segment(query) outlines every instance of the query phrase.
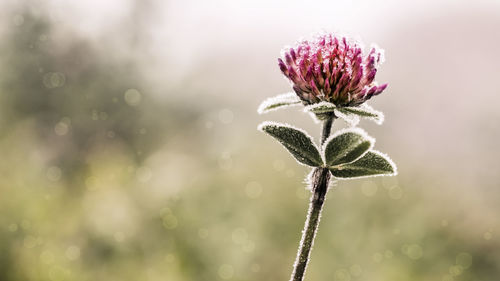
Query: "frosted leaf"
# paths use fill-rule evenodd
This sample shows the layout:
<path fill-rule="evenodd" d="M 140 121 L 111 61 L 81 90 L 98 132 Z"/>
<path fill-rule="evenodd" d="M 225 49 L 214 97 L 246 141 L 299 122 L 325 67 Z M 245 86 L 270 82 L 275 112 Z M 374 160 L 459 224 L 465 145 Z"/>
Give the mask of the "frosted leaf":
<path fill-rule="evenodd" d="M 368 152 L 363 156 L 354 162 L 333 167 L 329 167 L 331 172 L 334 177 L 343 179 L 354 178 L 359 178 L 381 176 L 393 176 L 397 175 L 397 170 L 396 166 L 392 160 L 386 155 L 377 151 L 373 150 Z"/>
<path fill-rule="evenodd" d="M 295 158 L 298 162 L 308 166 L 317 167 L 321 166 L 323 162 L 319 152 L 311 137 L 304 131 L 293 127 L 287 124 L 283 124 L 272 122 L 265 122 L 258 126 L 258 129 L 268 134 L 280 142 Z"/>
<path fill-rule="evenodd" d="M 356 107 L 340 107 L 336 109 L 336 115 L 339 114 L 339 115 L 343 114 L 345 116 L 357 116 L 365 118 L 373 121 L 380 125 L 384 122 L 384 117 L 383 113 L 374 109 L 370 106 L 366 104 Z"/>
<path fill-rule="evenodd" d="M 263 101 L 258 108 L 258 113 L 261 114 L 276 110 L 282 108 L 288 107 L 300 104 L 301 102 L 300 98 L 294 93 L 293 92 L 289 92 L 289 93 L 282 94 L 274 97 L 269 98 Z"/>
<path fill-rule="evenodd" d="M 334 104 L 327 102 L 321 102 L 307 106 L 304 108 L 304 112 L 309 112 L 316 123 L 321 123 L 319 122 L 329 119 L 327 118 L 331 118 L 332 114 L 336 108 Z"/>
<path fill-rule="evenodd" d="M 307 106 L 304 108 L 304 112 L 311 112 L 316 114 L 320 114 L 333 113 L 336 108 L 336 107 L 333 103 L 325 102 L 321 102 Z"/>
<path fill-rule="evenodd" d="M 368 150 L 372 149 L 375 142 L 375 139 L 367 135 L 366 132 L 358 128 L 350 128 L 348 129 L 340 130 L 325 141 L 324 152 L 325 162 L 327 166 L 334 166 L 353 162 L 363 156 Z"/>
<path fill-rule="evenodd" d="M 352 114 L 346 114 L 336 109 L 334 112 L 335 116 L 341 119 L 342 119 L 351 126 L 356 126 L 360 121 L 360 119 L 358 115 Z"/>

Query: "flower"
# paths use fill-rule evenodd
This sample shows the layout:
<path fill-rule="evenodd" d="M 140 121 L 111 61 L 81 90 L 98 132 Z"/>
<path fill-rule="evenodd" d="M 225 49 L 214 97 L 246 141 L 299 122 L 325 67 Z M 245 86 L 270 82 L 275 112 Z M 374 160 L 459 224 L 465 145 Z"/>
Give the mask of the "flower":
<path fill-rule="evenodd" d="M 386 88 L 387 84 L 378 85 L 374 80 L 378 67 L 383 61 L 383 51 L 374 45 L 368 54 L 363 54 L 363 49 L 359 43 L 345 37 L 340 37 L 333 34 L 321 34 L 310 41 L 304 40 L 297 43 L 295 47 L 285 47 L 282 51 L 282 58 L 278 59 L 279 66 L 284 75 L 291 81 L 295 92 L 304 104 L 308 105 L 324 101 L 332 103 L 339 107 L 352 106 L 357 106 L 374 96 L 379 94 Z"/>

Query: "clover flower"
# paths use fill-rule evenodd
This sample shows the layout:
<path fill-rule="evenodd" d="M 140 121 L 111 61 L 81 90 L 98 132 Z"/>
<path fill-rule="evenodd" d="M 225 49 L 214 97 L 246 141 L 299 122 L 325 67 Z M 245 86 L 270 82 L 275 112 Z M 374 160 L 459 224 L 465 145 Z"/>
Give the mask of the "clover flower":
<path fill-rule="evenodd" d="M 374 81 L 378 66 L 383 60 L 383 51 L 373 46 L 366 55 L 360 44 L 352 40 L 331 34 L 322 34 L 310 41 L 304 40 L 297 43 L 295 47 L 285 48 L 279 61 L 280 70 L 292 83 L 294 91 L 269 98 L 261 103 L 257 111 L 261 114 L 279 109 L 302 104 L 305 112 L 309 113 L 317 122 L 322 121 L 321 140 L 319 147 L 307 132 L 291 125 L 267 121 L 260 124 L 258 128 L 282 144 L 300 164 L 310 167 L 310 173 L 306 180 L 311 192 L 310 205 L 290 281 L 303 281 L 319 222 L 324 202 L 332 180 L 351 179 L 380 176 L 395 176 L 397 172 L 396 165 L 387 155 L 374 149 L 375 138 L 369 136 L 364 130 L 355 127 L 361 118 L 369 119 L 380 125 L 385 117 L 382 112 L 375 110 L 365 103 L 370 98 L 383 92 L 388 84 L 379 85 Z M 342 119 L 351 126 L 331 134 L 333 120 Z"/>
<path fill-rule="evenodd" d="M 383 51 L 374 45 L 365 56 L 362 46 L 358 43 L 345 37 L 340 37 L 333 34 L 322 34 L 310 41 L 306 40 L 299 41 L 294 47 L 287 47 L 282 50 L 282 58 L 278 59 L 280 69 L 293 85 L 293 89 L 302 102 L 307 105 L 318 103 L 323 101 L 332 103 L 338 107 L 351 106 L 357 106 L 374 96 L 383 92 L 387 84 L 379 85 L 374 81 L 378 66 L 383 62 Z"/>

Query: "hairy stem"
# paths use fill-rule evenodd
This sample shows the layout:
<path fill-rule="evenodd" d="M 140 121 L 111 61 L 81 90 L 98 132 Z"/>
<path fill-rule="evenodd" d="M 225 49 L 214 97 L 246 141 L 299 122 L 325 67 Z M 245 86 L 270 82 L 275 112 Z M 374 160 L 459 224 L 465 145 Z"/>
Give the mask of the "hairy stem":
<path fill-rule="evenodd" d="M 323 125 L 321 139 L 321 144 L 323 144 L 330 135 L 332 124 L 335 117 L 336 116 L 331 115 L 330 117 L 325 120 Z"/>
<path fill-rule="evenodd" d="M 303 281 L 305 272 L 309 260 L 310 254 L 317 230 L 323 205 L 328 188 L 330 179 L 330 174 L 327 168 L 318 167 L 313 170 L 311 181 L 312 189 L 312 193 L 309 206 L 309 209 L 301 239 L 291 279 L 291 281 Z M 330 133 L 334 117 L 333 115 L 324 121 L 321 139 L 322 145 L 330 134 Z"/>

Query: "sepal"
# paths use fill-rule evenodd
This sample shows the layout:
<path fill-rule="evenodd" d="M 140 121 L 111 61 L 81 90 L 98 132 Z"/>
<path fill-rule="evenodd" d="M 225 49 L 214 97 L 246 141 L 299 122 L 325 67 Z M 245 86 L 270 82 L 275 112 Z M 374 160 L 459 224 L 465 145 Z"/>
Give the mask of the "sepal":
<path fill-rule="evenodd" d="M 326 102 L 322 101 L 324 102 L 321 102 L 306 106 L 304 109 L 304 112 L 311 112 L 315 114 L 324 114 L 333 113 L 336 108 L 336 106 L 332 103 Z"/>
<path fill-rule="evenodd" d="M 360 117 L 356 115 L 352 114 L 346 114 L 336 109 L 334 112 L 335 116 L 343 120 L 351 126 L 353 127 L 359 124 L 360 120 Z"/>
<path fill-rule="evenodd" d="M 305 107 L 304 110 L 306 112 L 310 112 L 314 114 L 318 120 L 323 120 L 329 117 L 333 113 L 337 117 L 342 119 L 352 126 L 356 126 L 360 122 L 360 117 L 370 119 L 378 124 L 382 124 L 384 117 L 383 113 L 379 111 L 375 110 L 367 104 L 363 104 L 359 106 L 355 107 L 338 107 L 334 104 L 329 102 L 320 102 Z"/>
<path fill-rule="evenodd" d="M 300 98 L 294 93 L 293 92 L 289 92 L 289 93 L 282 94 L 274 97 L 269 98 L 263 101 L 260 105 L 257 110 L 259 114 L 263 114 L 272 111 L 282 108 L 284 108 L 300 104 L 301 102 Z"/>
<path fill-rule="evenodd" d="M 362 104 L 362 105 L 355 107 L 339 107 L 335 109 L 335 114 L 337 115 L 352 116 L 356 116 L 368 119 L 373 121 L 378 124 L 382 124 L 384 120 L 384 116 L 383 113 L 374 109 L 370 106 L 366 104 Z M 340 117 L 342 116 L 337 116 Z"/>
<path fill-rule="evenodd" d="M 331 117 L 334 113 L 335 107 L 335 105 L 331 103 L 323 101 L 315 104 L 309 105 L 304 107 L 304 112 L 309 113 L 310 113 L 312 117 L 316 123 L 320 123 L 322 121 L 326 120 Z"/>

